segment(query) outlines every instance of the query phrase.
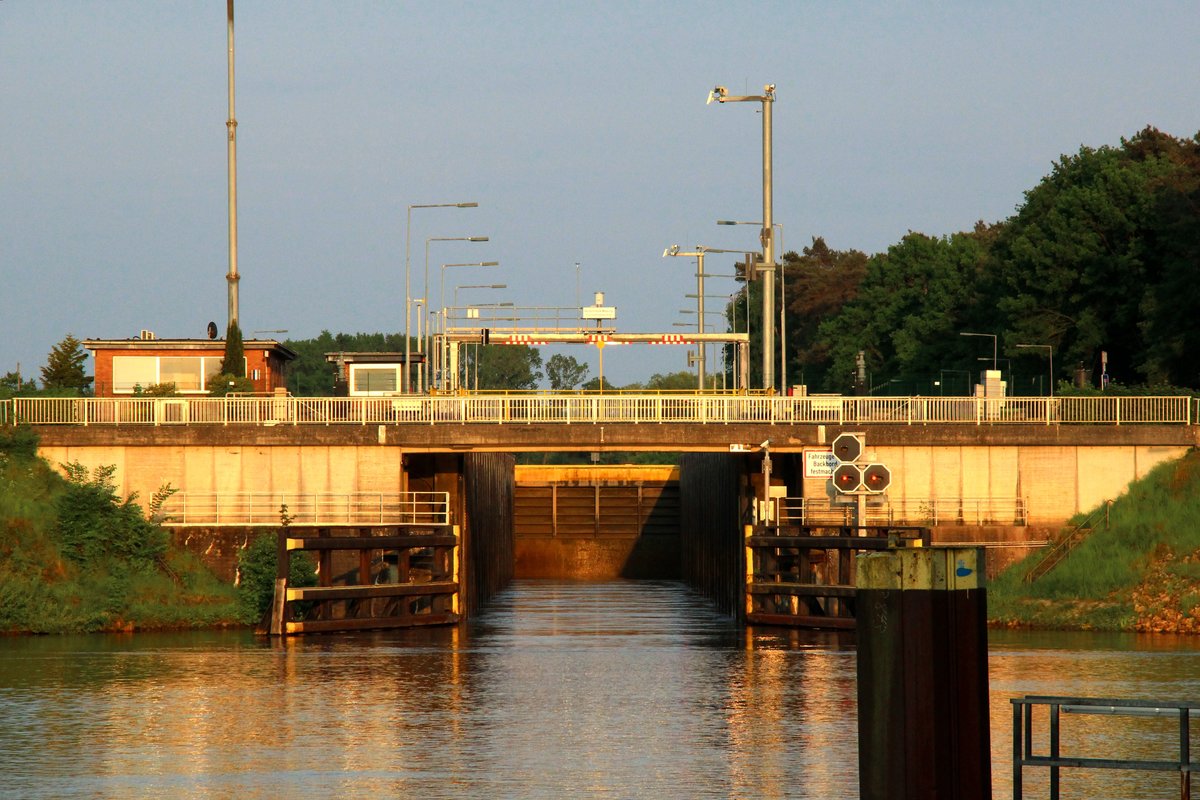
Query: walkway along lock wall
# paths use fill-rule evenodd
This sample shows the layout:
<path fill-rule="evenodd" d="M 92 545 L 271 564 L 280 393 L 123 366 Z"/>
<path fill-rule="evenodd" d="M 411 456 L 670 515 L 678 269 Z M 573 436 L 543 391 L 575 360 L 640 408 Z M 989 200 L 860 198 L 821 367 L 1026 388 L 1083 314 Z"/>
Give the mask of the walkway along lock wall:
<path fill-rule="evenodd" d="M 858 700 L 860 797 L 864 800 L 914 800 L 931 797 L 973 799 L 991 797 L 986 610 L 983 548 L 901 548 L 858 555 Z"/>

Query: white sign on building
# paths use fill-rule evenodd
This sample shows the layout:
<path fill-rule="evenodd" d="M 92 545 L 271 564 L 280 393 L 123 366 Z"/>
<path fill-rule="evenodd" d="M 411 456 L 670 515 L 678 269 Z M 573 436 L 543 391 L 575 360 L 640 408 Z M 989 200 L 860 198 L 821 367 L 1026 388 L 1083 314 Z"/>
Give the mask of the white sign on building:
<path fill-rule="evenodd" d="M 832 449 L 811 449 L 804 452 L 804 474 L 805 478 L 824 477 L 831 477 L 835 468 L 840 463 L 833 453 Z"/>

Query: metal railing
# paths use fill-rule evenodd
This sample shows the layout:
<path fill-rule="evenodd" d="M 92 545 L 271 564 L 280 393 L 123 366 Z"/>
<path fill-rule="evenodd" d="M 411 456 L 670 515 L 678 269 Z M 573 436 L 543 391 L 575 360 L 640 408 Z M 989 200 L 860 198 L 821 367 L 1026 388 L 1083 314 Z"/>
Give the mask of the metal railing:
<path fill-rule="evenodd" d="M 543 393 L 535 394 L 476 394 L 445 396 L 403 395 L 378 397 L 92 398 L 17 398 L 0 402 L 0 420 L 7 424 L 135 425 L 488 424 L 611 424 L 615 423 L 742 424 L 846 424 L 1103 425 L 1154 424 L 1192 425 L 1194 419 L 1192 398 L 1184 396 L 1142 397 L 986 398 L 958 397 L 804 397 L 714 394 L 607 394 Z"/>
<path fill-rule="evenodd" d="M 285 521 L 292 525 L 387 525 L 442 526 L 450 524 L 450 506 L 448 492 L 368 493 L 219 492 L 180 492 L 175 493 L 164 502 L 158 520 L 164 525 L 172 527 L 191 527 L 217 525 L 231 525 L 255 527 L 280 527 Z"/>
<path fill-rule="evenodd" d="M 1069 556 L 1076 546 L 1088 538 L 1102 520 L 1104 527 L 1108 529 L 1110 513 L 1113 501 L 1107 499 L 1101 506 L 1096 508 L 1091 514 L 1072 529 L 1061 536 L 1025 576 L 1024 582 L 1032 583 L 1048 573 Z"/>
<path fill-rule="evenodd" d="M 1060 798 L 1061 769 L 1068 768 L 1153 771 L 1176 771 L 1180 773 L 1180 799 L 1187 800 L 1191 795 L 1191 772 L 1200 770 L 1200 762 L 1193 761 L 1190 752 L 1190 715 L 1200 708 L 1200 702 L 1169 702 L 1122 699 L 1105 699 L 1047 696 L 1028 696 L 1013 699 L 1013 799 L 1023 799 L 1023 768 L 1029 766 L 1050 768 L 1049 797 L 1053 800 Z M 1063 712 L 1082 714 L 1106 714 L 1122 716 L 1170 716 L 1178 720 L 1178 733 L 1175 741 L 1179 746 L 1178 759 L 1125 759 L 1064 756 L 1061 751 L 1061 716 Z M 1049 712 L 1048 727 L 1048 752 L 1042 756 L 1033 753 L 1033 710 L 1035 706 L 1046 706 Z"/>
<path fill-rule="evenodd" d="M 905 524 L 935 526 L 970 525 L 989 525 L 1023 526 L 1027 524 L 1026 502 L 1024 498 L 979 497 L 975 498 L 900 498 L 866 506 L 866 525 L 896 525 Z M 836 504 L 827 498 L 776 497 L 774 518 L 777 525 L 855 525 L 855 503 Z"/>

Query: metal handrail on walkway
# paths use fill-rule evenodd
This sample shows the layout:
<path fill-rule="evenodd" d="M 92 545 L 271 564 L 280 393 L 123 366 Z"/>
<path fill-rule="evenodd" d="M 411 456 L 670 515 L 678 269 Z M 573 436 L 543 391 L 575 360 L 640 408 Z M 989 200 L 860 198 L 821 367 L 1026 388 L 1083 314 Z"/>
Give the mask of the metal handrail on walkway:
<path fill-rule="evenodd" d="M 1023 526 L 1027 524 L 1026 502 L 1024 498 L 981 497 L 951 498 L 902 498 L 885 500 L 878 505 L 867 504 L 865 524 L 883 525 L 916 524 L 934 526 L 961 525 L 1009 525 Z M 854 525 L 855 504 L 836 504 L 827 498 L 782 497 L 774 499 L 776 505 L 774 519 L 777 525 Z"/>
<path fill-rule="evenodd" d="M 548 392 L 525 395 L 473 395 L 451 396 L 405 395 L 366 397 L 240 397 L 16 398 L 0 402 L 0 419 L 4 424 L 63 425 L 270 425 L 411 424 L 734 424 L 1059 425 L 1193 424 L 1193 400 L 1187 396 L 1019 398 L 782 396 L 712 394 L 586 394 Z"/>
<path fill-rule="evenodd" d="M 289 525 L 369 525 L 444 526 L 450 524 L 450 505 L 448 492 L 364 493 L 225 492 L 180 492 L 175 493 L 164 502 L 158 520 L 168 527 L 236 526 L 255 527 L 280 527 L 285 521 Z"/>
<path fill-rule="evenodd" d="M 1070 555 L 1076 547 L 1090 536 L 1103 518 L 1104 527 L 1108 529 L 1110 513 L 1113 501 L 1107 500 L 1087 517 L 1072 529 L 1061 536 L 1024 577 L 1024 583 L 1032 583 L 1047 574 Z"/>
<path fill-rule="evenodd" d="M 1049 793 L 1050 800 L 1060 798 L 1061 768 L 1140 770 L 1145 771 L 1178 771 L 1180 775 L 1180 800 L 1190 800 L 1191 773 L 1200 769 L 1200 761 L 1193 761 L 1190 748 L 1190 716 L 1200 708 L 1200 702 L 1187 701 L 1173 702 L 1121 699 L 1107 699 L 1049 696 L 1028 696 L 1010 699 L 1013 706 L 1013 799 L 1023 799 L 1023 768 L 1032 766 L 1050 768 Z M 1063 712 L 1082 714 L 1110 714 L 1124 716 L 1169 716 L 1177 718 L 1179 755 L 1177 759 L 1122 759 L 1064 756 L 1061 752 L 1061 716 Z M 1033 710 L 1035 706 L 1045 706 L 1049 709 L 1048 730 L 1048 754 L 1040 755 L 1033 754 Z"/>

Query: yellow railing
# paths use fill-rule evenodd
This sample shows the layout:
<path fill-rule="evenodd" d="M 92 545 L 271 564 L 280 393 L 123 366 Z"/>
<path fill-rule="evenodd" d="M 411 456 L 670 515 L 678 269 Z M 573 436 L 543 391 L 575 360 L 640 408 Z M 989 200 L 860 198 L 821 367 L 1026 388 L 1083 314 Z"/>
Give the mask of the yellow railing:
<path fill-rule="evenodd" d="M 1193 424 L 1196 416 L 1193 400 L 1187 396 L 1023 398 L 988 399 L 969 397 L 804 397 L 682 393 L 533 393 L 333 398 L 269 397 L 208 398 L 19 398 L 0 402 L 0 423 L 44 425 L 180 425 L 483 424 L 674 423 L 697 424 L 889 424 L 1060 425 Z"/>
<path fill-rule="evenodd" d="M 281 527 L 284 523 L 298 525 L 383 525 L 442 526 L 450 524 L 449 494 L 444 492 L 376 493 L 211 492 L 189 492 L 179 491 L 165 501 L 157 518 L 164 525 L 177 527 L 188 526 L 229 525 L 261 527 Z"/>
<path fill-rule="evenodd" d="M 1022 497 L 983 497 L 951 498 L 904 498 L 888 499 L 876 504 L 867 504 L 865 524 L 906 524 L 938 526 L 969 525 L 977 526 L 986 525 L 1023 526 L 1027 524 L 1026 502 Z M 778 525 L 827 525 L 850 526 L 854 524 L 855 502 L 835 503 L 827 498 L 782 497 L 774 499 L 773 521 Z"/>

